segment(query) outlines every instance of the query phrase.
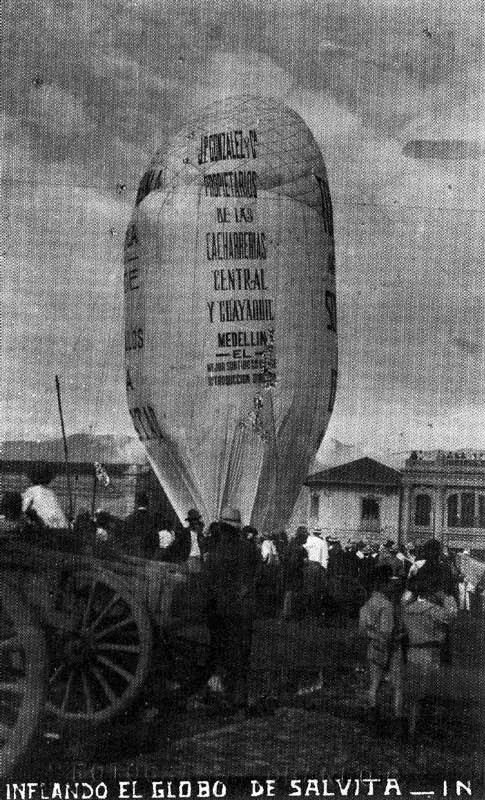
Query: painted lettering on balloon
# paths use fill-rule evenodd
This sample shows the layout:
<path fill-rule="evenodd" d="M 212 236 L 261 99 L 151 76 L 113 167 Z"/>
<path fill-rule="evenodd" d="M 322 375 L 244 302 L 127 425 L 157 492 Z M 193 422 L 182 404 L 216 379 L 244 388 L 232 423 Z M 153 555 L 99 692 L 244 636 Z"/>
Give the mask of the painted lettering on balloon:
<path fill-rule="evenodd" d="M 200 139 L 199 151 L 197 156 L 198 164 L 209 163 L 228 160 L 247 159 L 257 159 L 257 132 L 251 128 L 246 136 L 242 129 L 237 130 L 220 132 L 202 135 Z"/>
<path fill-rule="evenodd" d="M 266 386 L 275 384 L 272 382 L 268 384 L 268 375 L 270 370 L 272 375 L 276 375 L 276 360 L 274 357 L 270 358 L 262 352 L 263 357 L 255 357 L 245 348 L 241 347 L 232 349 L 230 352 L 217 353 L 215 357 L 221 357 L 225 359 L 224 361 L 207 363 L 206 367 L 209 374 L 207 378 L 209 386 L 219 386 L 238 385 L 249 382 L 247 380 L 241 381 L 228 380 L 218 381 L 214 380 L 214 373 L 219 373 L 224 372 L 234 375 L 238 373 L 254 373 L 250 375 L 250 382 L 257 383 L 262 383 Z M 254 377 L 255 373 L 259 377 Z"/>
<path fill-rule="evenodd" d="M 128 352 L 141 349 L 144 347 L 144 333 L 142 327 L 138 327 L 125 332 L 125 352 Z"/>
<path fill-rule="evenodd" d="M 140 288 L 139 281 L 139 271 L 137 262 L 139 257 L 135 255 L 130 259 L 126 260 L 124 271 L 124 293 L 127 294 L 128 292 L 136 290 Z"/>
<path fill-rule="evenodd" d="M 126 249 L 129 249 L 136 244 L 138 244 L 138 233 L 136 224 L 133 222 L 129 224 L 126 232 L 125 237 L 124 245 Z"/>
<path fill-rule="evenodd" d="M 228 209 L 224 207 L 220 208 L 216 208 L 216 222 L 220 224 L 225 224 L 229 222 L 228 215 Z"/>
<path fill-rule="evenodd" d="M 327 329 L 336 333 L 337 331 L 336 299 L 335 293 L 327 289 L 325 299 L 325 303 L 329 318 Z"/>
<path fill-rule="evenodd" d="M 269 328 L 267 334 L 268 332 L 267 342 L 262 354 L 263 359 L 265 380 L 264 381 L 266 388 L 274 387 L 276 384 L 276 361 L 274 356 L 275 348 L 275 328 Z"/>
<path fill-rule="evenodd" d="M 219 269 L 213 270 L 213 285 L 214 291 L 255 291 L 267 291 L 268 289 L 265 280 L 265 273 L 264 268 L 257 268 L 253 269 L 247 268 L 235 268 L 231 269 Z"/>
<path fill-rule="evenodd" d="M 231 297 L 226 300 L 206 299 L 207 323 L 217 325 L 241 324 L 241 330 L 217 330 L 213 361 L 207 364 L 207 380 L 210 386 L 230 386 L 253 382 L 253 373 L 265 375 L 264 383 L 272 386 L 275 367 L 274 353 L 268 351 L 268 330 L 244 330 L 244 323 L 253 322 L 273 323 L 274 319 L 274 300 L 266 295 L 270 289 L 264 267 L 214 268 L 209 275 L 214 293 L 231 293 Z M 264 261 L 267 257 L 267 237 L 264 231 L 241 229 L 254 223 L 256 205 L 240 204 L 229 208 L 221 204 L 215 208 L 215 224 L 222 226 L 238 225 L 239 229 L 206 231 L 205 236 L 205 255 L 208 262 L 235 261 Z M 205 135 L 200 137 L 199 165 L 238 158 L 257 158 L 257 133 L 251 130 L 246 137 L 240 130 Z M 216 199 L 237 198 L 257 199 L 259 178 L 256 170 L 231 170 L 212 172 L 203 176 L 202 198 Z M 255 298 L 247 293 L 257 293 Z"/>
<path fill-rule="evenodd" d="M 251 376 L 246 373 L 242 374 L 220 375 L 209 376 L 207 379 L 209 386 L 229 386 L 234 385 L 249 384 L 251 381 Z"/>
<path fill-rule="evenodd" d="M 332 203 L 327 178 L 314 174 L 319 187 L 321 197 L 322 215 L 324 222 L 324 228 L 327 234 L 333 239 L 334 232 L 333 225 L 333 214 Z"/>
<path fill-rule="evenodd" d="M 203 182 L 205 197 L 218 198 L 257 198 L 257 192 L 258 176 L 256 172 L 252 171 L 229 171 L 227 172 L 217 172 L 204 175 Z"/>
<path fill-rule="evenodd" d="M 235 219 L 236 223 L 249 223 L 253 222 L 254 217 L 253 216 L 253 209 L 250 207 L 243 207 L 239 208 L 235 207 Z"/>
<path fill-rule="evenodd" d="M 218 260 L 249 260 L 266 259 L 267 255 L 266 246 L 266 237 L 264 232 L 252 231 L 237 231 L 229 232 L 223 231 L 221 232 L 207 232 L 205 236 L 206 240 L 206 250 L 207 260 L 211 261 Z"/>
<path fill-rule="evenodd" d="M 222 349 L 227 348 L 265 347 L 268 342 L 268 335 L 266 331 L 251 331 L 244 330 L 242 331 L 229 331 L 217 333 L 217 347 Z"/>
<path fill-rule="evenodd" d="M 337 375 L 338 377 L 337 369 L 331 369 L 330 384 L 330 390 L 328 408 L 328 412 L 332 413 L 335 402 L 337 387 Z"/>
<path fill-rule="evenodd" d="M 218 321 L 224 323 L 231 322 L 254 321 L 274 321 L 273 300 L 268 298 L 246 299 L 241 300 L 237 299 L 231 299 L 217 302 L 218 317 Z"/>

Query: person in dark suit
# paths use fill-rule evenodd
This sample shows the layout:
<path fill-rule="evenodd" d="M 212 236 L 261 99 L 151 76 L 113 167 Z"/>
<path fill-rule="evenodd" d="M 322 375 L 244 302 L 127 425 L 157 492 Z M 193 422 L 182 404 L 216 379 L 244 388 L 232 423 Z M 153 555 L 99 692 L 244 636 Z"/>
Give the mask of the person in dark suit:
<path fill-rule="evenodd" d="M 260 559 L 256 544 L 241 533 L 241 516 L 239 510 L 226 507 L 222 512 L 218 523 L 212 525 L 205 567 L 208 589 L 208 623 L 211 639 L 211 660 L 212 676 L 208 684 L 216 682 L 222 683 L 224 702 L 231 711 L 248 705 L 248 675 L 250 664 L 252 632 L 255 613 L 255 582 Z"/>
<path fill-rule="evenodd" d="M 131 555 L 153 559 L 159 547 L 157 528 L 152 514 L 149 509 L 149 499 L 146 492 L 138 492 L 135 498 L 135 510 L 125 519 L 123 535 L 124 551 Z"/>

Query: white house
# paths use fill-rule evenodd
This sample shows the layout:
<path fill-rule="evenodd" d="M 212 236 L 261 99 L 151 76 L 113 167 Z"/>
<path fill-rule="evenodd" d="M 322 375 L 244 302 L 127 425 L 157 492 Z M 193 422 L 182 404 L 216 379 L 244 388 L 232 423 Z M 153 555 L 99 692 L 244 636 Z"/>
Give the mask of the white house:
<path fill-rule="evenodd" d="M 397 540 L 399 533 L 401 472 L 369 457 L 362 457 L 350 462 L 322 470 L 308 477 L 295 507 L 292 519 L 291 530 L 301 523 L 311 529 L 321 529 L 325 535 L 333 535 L 342 541 L 365 539 L 376 541 Z"/>

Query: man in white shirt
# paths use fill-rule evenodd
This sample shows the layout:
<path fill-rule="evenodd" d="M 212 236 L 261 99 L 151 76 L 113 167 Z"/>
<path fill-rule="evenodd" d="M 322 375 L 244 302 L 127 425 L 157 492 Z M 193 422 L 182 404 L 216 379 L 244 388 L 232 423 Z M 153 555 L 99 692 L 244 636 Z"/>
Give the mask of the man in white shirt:
<path fill-rule="evenodd" d="M 313 531 L 307 538 L 304 547 L 308 554 L 308 562 L 306 563 L 304 575 L 305 591 L 310 612 L 315 616 L 319 617 L 322 613 L 322 597 L 326 582 L 326 572 L 328 561 L 328 543 L 318 535 L 322 531 Z"/>
<path fill-rule="evenodd" d="M 261 556 L 263 563 L 271 565 L 278 565 L 279 561 L 278 553 L 275 545 L 270 534 L 265 533 L 264 538 L 261 545 Z"/>
<path fill-rule="evenodd" d="M 315 562 L 325 569 L 327 569 L 328 561 L 328 545 L 325 539 L 320 538 L 321 531 L 317 530 L 308 535 L 306 542 L 304 546 L 308 554 L 308 560 L 311 562 Z"/>
<path fill-rule="evenodd" d="M 53 477 L 51 470 L 47 467 L 40 467 L 31 473 L 33 485 L 29 486 L 23 493 L 22 498 L 22 511 L 29 516 L 36 518 L 44 526 L 51 529 L 69 529 L 69 524 L 67 518 L 53 490 L 48 487 Z"/>

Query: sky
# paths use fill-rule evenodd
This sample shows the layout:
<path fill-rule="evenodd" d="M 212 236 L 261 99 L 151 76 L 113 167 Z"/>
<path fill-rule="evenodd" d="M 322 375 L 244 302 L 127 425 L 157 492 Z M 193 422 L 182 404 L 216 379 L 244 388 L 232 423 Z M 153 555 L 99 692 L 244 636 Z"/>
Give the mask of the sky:
<path fill-rule="evenodd" d="M 5 438 L 42 438 L 59 434 L 54 375 L 60 376 L 67 432 L 134 434 L 126 406 L 123 355 L 122 245 L 140 177 L 155 150 L 195 111 L 223 95 L 255 93 L 281 99 L 300 113 L 318 141 L 326 163 L 334 206 L 339 332 L 339 387 L 327 437 L 375 450 L 485 447 L 484 224 L 485 74 L 482 3 L 414 0 L 290 0 L 167 2 L 163 0 L 45 0 L 41 3 L 6 0 L 2 61 L 2 216 L 0 437 Z M 460 158 L 416 157 L 415 140 L 475 142 Z M 443 156 L 439 145 L 430 155 Z"/>

